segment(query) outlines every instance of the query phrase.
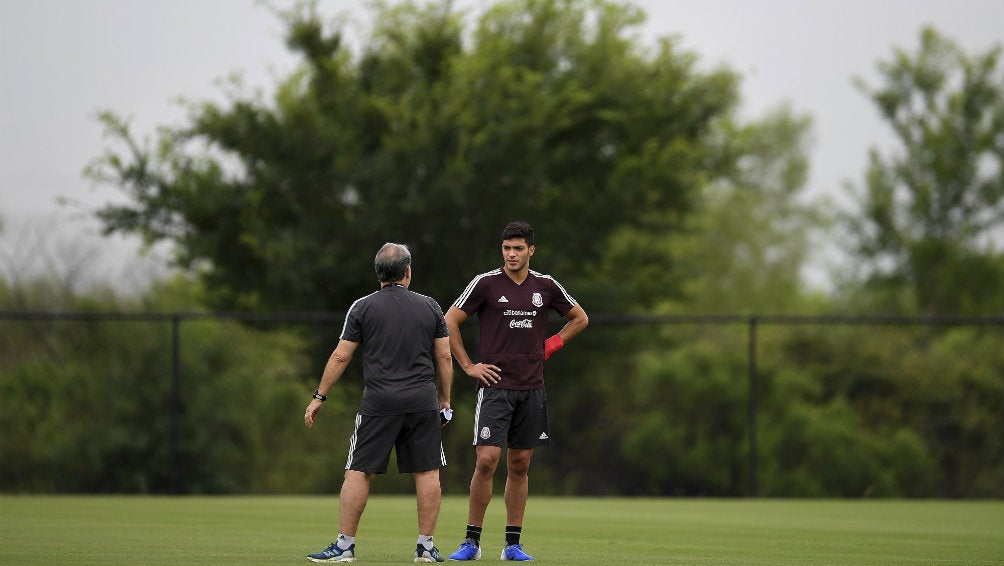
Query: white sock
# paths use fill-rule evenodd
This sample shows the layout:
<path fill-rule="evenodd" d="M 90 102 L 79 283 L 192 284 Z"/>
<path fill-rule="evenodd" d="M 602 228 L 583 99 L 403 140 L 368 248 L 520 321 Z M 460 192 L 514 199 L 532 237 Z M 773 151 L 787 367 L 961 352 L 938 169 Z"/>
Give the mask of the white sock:
<path fill-rule="evenodd" d="M 431 550 L 433 547 L 433 536 L 420 535 L 418 537 L 417 543 L 423 546 L 427 550 Z"/>
<path fill-rule="evenodd" d="M 354 544 L 355 538 L 354 536 L 350 536 L 339 533 L 336 543 L 337 547 L 344 550 L 349 548 Z"/>

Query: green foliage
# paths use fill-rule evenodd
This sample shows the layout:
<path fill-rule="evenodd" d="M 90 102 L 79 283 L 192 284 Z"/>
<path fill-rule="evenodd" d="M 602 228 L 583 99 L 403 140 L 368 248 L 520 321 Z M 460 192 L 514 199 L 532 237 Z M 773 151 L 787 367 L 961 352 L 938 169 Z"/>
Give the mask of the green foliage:
<path fill-rule="evenodd" d="M 116 319 L 118 305 L 99 303 L 91 306 L 110 315 L 75 320 L 45 319 L 2 322 L 5 346 L 0 351 L 0 427 L 13 432 L 0 437 L 0 485 L 4 491 L 165 493 L 172 488 L 171 428 L 172 424 L 172 320 L 157 317 Z M 188 493 L 296 492 L 331 488 L 332 477 L 340 483 L 340 465 L 316 456 L 332 449 L 324 434 L 307 435 L 298 415 L 306 401 L 304 376 L 316 373 L 303 357 L 305 342 L 296 332 L 256 330 L 236 322 L 186 320 L 179 326 L 178 488 Z M 152 289 L 144 301 L 155 314 L 165 307 L 194 309 L 191 284 L 175 281 Z M 354 407 L 334 405 L 324 417 L 336 423 L 350 418 Z M 81 298 L 75 305 L 87 310 L 88 299 Z"/>
<path fill-rule="evenodd" d="M 758 314 L 795 312 L 803 314 L 812 307 L 804 295 L 801 270 L 809 256 L 812 233 L 827 225 L 828 218 L 822 209 L 799 200 L 807 178 L 810 119 L 781 106 L 759 121 L 742 126 L 729 123 L 723 126 L 722 153 L 735 159 L 728 174 L 706 188 L 695 213 L 688 219 L 686 232 L 659 244 L 670 246 L 674 260 L 673 269 L 684 283 L 682 297 L 662 305 L 667 311 L 706 314 Z M 659 265 L 649 263 L 648 269 L 658 269 Z"/>
<path fill-rule="evenodd" d="M 14 492 L 102 492 L 163 493 L 171 488 L 172 345 L 174 317 L 157 313 L 177 312 L 179 344 L 178 487 L 185 493 L 310 493 L 338 491 L 361 380 L 356 364 L 339 384 L 313 430 L 304 429 L 300 414 L 325 358 L 307 337 L 330 333 L 332 323 L 291 326 L 277 322 L 233 321 L 197 311 L 200 287 L 181 277 L 153 288 L 130 308 L 85 296 L 65 306 L 78 315 L 0 319 L 0 424 L 8 433 L 0 436 L 0 490 Z M 759 474 L 760 495 L 790 497 L 1000 497 L 1004 492 L 1004 363 L 1000 326 L 894 326 L 762 321 L 756 325 Z M 741 496 L 747 494 L 750 452 L 748 421 L 750 323 L 742 320 L 594 325 L 547 363 L 553 446 L 535 456 L 534 492 L 560 494 Z M 450 464 L 441 475 L 446 494 L 465 494 L 474 460 L 469 438 L 474 402 L 470 381 L 459 379 L 453 397 L 457 417 L 443 440 Z M 393 472 L 379 479 L 379 493 L 412 493 L 411 480 Z"/>
<path fill-rule="evenodd" d="M 824 405 L 794 402 L 784 411 L 765 422 L 762 429 L 764 465 L 762 472 L 761 494 L 767 496 L 781 495 L 799 497 L 839 496 L 844 497 L 889 497 L 922 496 L 931 493 L 934 465 L 929 456 L 924 442 L 911 429 L 899 428 L 889 436 L 878 434 L 862 424 L 858 413 L 841 398 Z"/>
<path fill-rule="evenodd" d="M 763 474 L 766 493 L 809 496 L 824 493 L 847 495 L 983 497 L 1002 490 L 999 472 L 1004 456 L 1000 438 L 1004 433 L 1000 392 L 1004 391 L 999 349 L 990 345 L 1000 340 L 1000 329 L 907 327 L 869 328 L 867 332 L 853 326 L 836 329 L 822 326 L 772 335 L 762 361 L 765 421 L 762 427 L 768 469 Z"/>
<path fill-rule="evenodd" d="M 892 129 L 901 147 L 895 154 L 886 157 L 872 149 L 863 191 L 857 194 L 859 210 L 845 220 L 854 241 L 852 253 L 862 261 L 864 273 L 873 292 L 865 307 L 925 314 L 982 314 L 1004 310 L 1004 300 L 998 290 L 1004 280 L 1004 257 L 994 244 L 1004 215 L 1004 71 L 999 67 L 1001 46 L 971 57 L 961 51 L 955 43 L 928 27 L 920 34 L 920 47 L 914 55 L 897 49 L 892 59 L 878 65 L 884 84 L 873 89 L 859 80 L 859 87 L 869 96 Z"/>
<path fill-rule="evenodd" d="M 760 323 L 757 327 L 757 482 L 759 495 L 791 497 L 986 497 L 1004 492 L 999 471 L 1004 460 L 1001 394 L 1004 390 L 999 353 L 989 345 L 1000 338 L 1000 329 L 859 326 Z M 728 323 L 670 324 L 657 331 L 658 346 L 639 355 L 635 366 L 619 361 L 593 369 L 603 386 L 577 381 L 574 388 L 587 391 L 572 413 L 564 402 L 559 417 L 576 423 L 569 431 L 563 426 L 555 438 L 571 435 L 585 446 L 601 445 L 604 457 L 593 463 L 587 448 L 573 452 L 598 480 L 592 484 L 578 479 L 574 485 L 591 493 L 743 496 L 747 493 L 750 469 L 747 406 L 749 388 L 748 327 Z M 549 391 L 569 392 L 549 380 Z M 647 333 L 639 328 L 624 332 L 635 337 Z M 616 332 L 602 327 L 603 339 L 609 339 Z M 562 367 L 562 376 L 579 375 Z"/>
<path fill-rule="evenodd" d="M 522 218 L 536 225 L 542 239 L 537 264 L 562 276 L 580 300 L 612 310 L 640 308 L 670 295 L 681 286 L 673 269 L 651 270 L 645 266 L 671 264 L 670 250 L 658 243 L 678 231 L 705 185 L 728 172 L 739 157 L 719 146 L 720 124 L 737 105 L 737 77 L 728 70 L 699 71 L 696 57 L 667 38 L 648 50 L 637 43 L 635 34 L 645 17 L 638 9 L 609 2 L 513 0 L 492 5 L 470 31 L 448 4 L 377 6 L 372 20 L 377 23 L 356 57 L 347 50 L 338 30 L 328 33 L 310 4 L 286 14 L 289 46 L 302 57 L 302 67 L 280 84 L 271 102 L 232 92 L 227 104 L 193 103 L 188 126 L 163 129 L 154 146 L 136 141 L 124 120 L 108 112 L 103 117 L 108 134 L 126 150 L 109 152 L 88 168 L 93 179 L 119 186 L 131 199 L 128 204 L 108 206 L 98 214 L 108 232 L 140 233 L 149 240 L 172 239 L 182 266 L 199 268 L 214 307 L 231 309 L 340 310 L 372 287 L 371 255 L 385 240 L 407 242 L 415 253 L 416 288 L 448 304 L 471 274 L 464 266 L 494 265 L 499 231 L 509 221 Z"/>
<path fill-rule="evenodd" d="M 540 236 L 534 267 L 557 275 L 589 312 L 630 312 L 690 303 L 750 309 L 761 303 L 784 310 L 794 304 L 808 215 L 792 201 L 804 183 L 809 120 L 782 108 L 756 124 L 737 123 L 738 77 L 728 69 L 701 70 L 697 56 L 666 37 L 647 47 L 637 39 L 645 15 L 635 7 L 606 1 L 514 0 L 492 4 L 472 27 L 446 3 L 377 5 L 359 54 L 350 53 L 338 30 L 327 31 L 312 3 L 285 13 L 288 46 L 302 57 L 302 67 L 280 83 L 271 101 L 248 97 L 235 88 L 226 104 L 193 103 L 187 127 L 162 129 L 155 144 L 138 142 L 123 119 L 109 112 L 102 117 L 109 135 L 123 150 L 111 150 L 88 169 L 93 179 L 121 187 L 132 202 L 105 208 L 99 215 L 106 229 L 174 241 L 180 265 L 195 269 L 207 288 L 207 303 L 217 309 L 340 310 L 373 288 L 370 253 L 386 240 L 408 243 L 415 253 L 415 289 L 448 305 L 473 273 L 496 264 L 499 229 L 512 219 L 534 223 Z M 586 436 L 593 445 L 616 451 L 626 419 L 616 405 L 591 418 L 596 399 L 616 397 L 615 386 L 596 377 L 552 390 L 555 410 L 571 416 L 556 424 L 558 434 Z M 582 461 L 550 454 L 540 476 L 567 491 L 603 492 L 618 473 L 599 449 Z M 555 376 L 569 370 L 585 377 L 626 371 L 623 361 L 571 357 L 554 363 Z M 446 432 L 450 461 L 469 468 L 466 433 L 459 426 Z M 651 344 L 650 338 L 632 331 L 615 341 L 626 356 Z M 599 351 L 612 343 L 586 335 L 581 347 Z M 457 407 L 471 406 L 462 380 L 458 384 Z M 468 478 L 451 474 L 447 487 L 464 490 Z"/>
<path fill-rule="evenodd" d="M 508 0 L 488 7 L 472 28 L 448 3 L 375 5 L 374 26 L 356 55 L 323 23 L 314 3 L 302 3 L 285 14 L 288 45 L 302 61 L 266 101 L 234 84 L 225 103 L 192 102 L 187 125 L 161 128 L 154 141 L 136 139 L 127 120 L 108 111 L 100 117 L 116 147 L 88 167 L 92 179 L 121 187 L 130 201 L 99 211 L 106 230 L 173 242 L 177 262 L 197 278 L 167 281 L 131 302 L 104 291 L 80 296 L 51 280 L 24 285 L 0 281 L 0 304 L 5 308 L 104 312 L 191 313 L 183 318 L 0 319 L 0 427 L 13 433 L 0 436 L 0 490 L 49 492 L 78 491 L 165 492 L 171 485 L 171 341 L 180 336 L 179 487 L 189 493 L 336 492 L 361 383 L 354 367 L 309 434 L 298 417 L 337 332 L 336 324 L 290 325 L 218 319 L 202 309 L 340 311 L 375 287 L 370 256 L 384 241 L 407 242 L 415 253 L 415 289 L 448 304 L 473 273 L 497 264 L 499 228 L 512 219 L 528 219 L 540 234 L 534 267 L 557 275 L 590 313 L 797 313 L 817 308 L 803 293 L 799 279 L 814 229 L 827 224 L 827 215 L 800 202 L 807 171 L 811 121 L 784 106 L 749 124 L 736 120 L 738 77 L 726 68 L 706 71 L 673 38 L 642 46 L 636 34 L 645 17 L 636 7 L 600 0 Z M 902 327 L 792 324 L 620 324 L 597 315 L 588 332 L 548 362 L 547 379 L 554 446 L 534 457 L 535 493 L 627 495 L 744 495 L 751 472 L 759 474 L 761 494 L 774 496 L 999 497 L 1004 493 L 1004 370 L 999 328 Z M 869 283 L 854 305 L 902 312 L 981 313 L 1000 311 L 1004 263 L 990 242 L 1003 212 L 999 48 L 972 60 L 929 29 L 915 58 L 902 53 L 880 67 L 887 85 L 868 92 L 907 149 L 901 158 L 873 154 L 860 216 L 850 223 Z M 473 459 L 469 435 L 474 395 L 461 374 L 454 389 L 457 423 L 446 430 L 444 491 L 465 494 Z M 751 471 L 747 410 L 751 330 L 756 330 L 759 467 Z M 388 474 L 378 488 L 383 492 L 411 492 L 408 475 Z"/>
<path fill-rule="evenodd" d="M 668 337 L 674 348 L 651 354 L 639 363 L 638 379 L 630 389 L 630 411 L 633 417 L 624 440 L 624 452 L 628 462 L 642 471 L 639 487 L 646 494 L 707 495 L 742 495 L 745 491 L 744 459 L 746 394 L 743 381 L 745 363 L 741 348 L 724 350 L 736 354 L 723 356 L 723 343 L 727 338 L 719 334 L 716 341 L 708 336 L 685 341 Z"/>

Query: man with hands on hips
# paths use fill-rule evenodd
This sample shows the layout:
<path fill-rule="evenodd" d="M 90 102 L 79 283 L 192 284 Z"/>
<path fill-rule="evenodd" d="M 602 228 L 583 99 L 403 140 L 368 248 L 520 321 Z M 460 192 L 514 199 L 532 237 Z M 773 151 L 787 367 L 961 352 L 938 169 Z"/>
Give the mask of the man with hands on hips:
<path fill-rule="evenodd" d="M 485 514 L 492 495 L 494 475 L 501 457 L 502 446 L 506 445 L 507 476 L 504 497 L 506 512 L 505 545 L 501 554 L 501 560 L 525 561 L 534 559 L 524 551 L 520 540 L 528 493 L 528 471 L 535 447 L 551 443 L 543 375 L 544 362 L 587 326 L 588 318 L 585 312 L 555 279 L 528 269 L 530 258 L 535 252 L 534 233 L 530 224 L 513 221 L 502 232 L 503 267 L 475 276 L 445 315 L 452 354 L 466 374 L 478 381 L 474 436 L 476 463 L 470 486 L 468 522 L 464 539 L 457 551 L 448 557 L 452 560 L 477 560 L 481 558 L 480 542 Z M 477 315 L 480 334 L 480 362 L 473 362 L 464 346 L 459 327 L 470 315 Z M 558 333 L 546 338 L 548 314 L 553 309 L 568 320 Z"/>

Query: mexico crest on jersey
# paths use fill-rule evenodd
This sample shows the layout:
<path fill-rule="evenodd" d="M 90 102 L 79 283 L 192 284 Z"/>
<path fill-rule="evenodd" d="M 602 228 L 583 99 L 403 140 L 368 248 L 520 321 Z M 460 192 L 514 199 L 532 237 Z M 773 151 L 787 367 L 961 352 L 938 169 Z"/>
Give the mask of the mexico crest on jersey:
<path fill-rule="evenodd" d="M 543 302 L 541 294 L 538 292 L 534 292 L 532 295 L 532 304 L 537 307 L 541 307 L 543 306 Z"/>

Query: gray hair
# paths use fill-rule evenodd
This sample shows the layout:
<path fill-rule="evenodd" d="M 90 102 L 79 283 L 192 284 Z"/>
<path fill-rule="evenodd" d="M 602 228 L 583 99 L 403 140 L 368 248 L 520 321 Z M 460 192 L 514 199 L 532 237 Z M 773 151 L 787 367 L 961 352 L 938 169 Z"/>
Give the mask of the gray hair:
<path fill-rule="evenodd" d="M 374 262 L 374 266 L 378 280 L 382 283 L 387 283 L 399 281 L 404 279 L 407 269 L 411 264 L 411 254 L 406 245 L 387 242 L 383 245 L 377 253 Z"/>

